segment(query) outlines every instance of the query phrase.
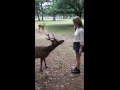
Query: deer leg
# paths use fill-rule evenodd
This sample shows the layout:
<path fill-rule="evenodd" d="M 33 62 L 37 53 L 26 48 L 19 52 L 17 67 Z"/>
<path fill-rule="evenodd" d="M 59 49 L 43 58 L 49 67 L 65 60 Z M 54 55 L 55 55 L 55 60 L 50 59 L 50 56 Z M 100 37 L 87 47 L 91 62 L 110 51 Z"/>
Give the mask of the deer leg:
<path fill-rule="evenodd" d="M 46 60 L 44 58 L 44 63 L 46 68 L 48 68 L 46 64 Z"/>
<path fill-rule="evenodd" d="M 38 72 L 42 72 L 42 65 L 43 59 L 41 59 L 40 62 L 41 62 L 40 67 L 40 71 Z"/>

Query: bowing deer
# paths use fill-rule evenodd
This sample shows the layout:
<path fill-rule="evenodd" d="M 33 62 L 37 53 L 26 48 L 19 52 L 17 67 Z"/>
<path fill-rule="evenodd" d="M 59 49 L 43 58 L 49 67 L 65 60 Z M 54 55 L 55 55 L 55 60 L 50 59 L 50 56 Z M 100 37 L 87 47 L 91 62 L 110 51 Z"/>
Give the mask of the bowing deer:
<path fill-rule="evenodd" d="M 51 44 L 52 45 L 46 46 L 35 47 L 35 58 L 40 58 L 41 63 L 40 64 L 40 68 L 39 72 L 42 72 L 42 63 L 44 60 L 45 67 L 48 68 L 46 64 L 46 59 L 44 58 L 48 57 L 48 56 L 50 53 L 52 51 L 58 46 L 64 42 L 64 40 L 57 40 L 53 34 L 52 33 L 53 37 L 52 39 L 49 35 L 50 34 L 45 34 L 49 37 L 45 39 L 52 41 L 51 42 Z"/>

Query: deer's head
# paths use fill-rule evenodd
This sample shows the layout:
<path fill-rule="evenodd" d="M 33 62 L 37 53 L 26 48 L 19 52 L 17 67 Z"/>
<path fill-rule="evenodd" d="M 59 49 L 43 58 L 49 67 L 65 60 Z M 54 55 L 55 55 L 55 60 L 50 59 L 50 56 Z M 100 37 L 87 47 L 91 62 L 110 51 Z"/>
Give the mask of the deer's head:
<path fill-rule="evenodd" d="M 49 37 L 45 39 L 52 41 L 50 42 L 52 42 L 52 45 L 56 45 L 56 46 L 61 44 L 65 41 L 63 40 L 57 40 L 53 34 L 52 33 L 53 37 L 54 38 L 50 38 L 49 34 L 45 34 Z"/>

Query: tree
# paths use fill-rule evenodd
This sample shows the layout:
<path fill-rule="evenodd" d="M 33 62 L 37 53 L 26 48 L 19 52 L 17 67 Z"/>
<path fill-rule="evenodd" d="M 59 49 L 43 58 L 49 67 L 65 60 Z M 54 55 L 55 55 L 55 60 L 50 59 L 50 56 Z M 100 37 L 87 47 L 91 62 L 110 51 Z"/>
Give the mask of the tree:
<path fill-rule="evenodd" d="M 84 16 L 84 0 L 35 0 L 35 14 L 38 18 L 38 20 L 40 20 L 39 17 L 40 14 L 42 17 L 42 21 L 43 19 L 43 15 L 46 15 L 53 16 L 53 20 L 55 21 L 55 17 L 58 15 L 62 15 L 63 17 L 63 19 L 68 17 L 68 16 L 70 17 L 74 15 L 72 14 L 82 17 Z M 45 6 L 44 4 L 47 2 L 47 3 Z M 49 3 L 51 4 L 48 4 Z"/>
<path fill-rule="evenodd" d="M 49 2 L 51 0 L 35 0 L 35 14 L 38 18 L 39 22 L 40 20 L 39 15 L 43 16 L 42 17 L 42 21 L 43 19 L 44 9 L 43 5 L 45 2 Z"/>
<path fill-rule="evenodd" d="M 39 15 L 40 13 L 40 8 L 39 1 L 37 0 L 35 0 L 35 15 L 38 17 L 38 21 L 40 21 Z"/>
<path fill-rule="evenodd" d="M 66 0 L 58 0 L 57 7 L 57 8 L 61 8 L 59 9 L 60 11 L 58 12 L 63 13 L 70 14 L 71 13 L 75 13 L 73 14 L 77 15 L 81 17 L 83 12 L 84 13 L 83 11 L 84 7 L 84 0 L 68 0 L 70 1 Z"/>
<path fill-rule="evenodd" d="M 49 3 L 52 3 L 46 8 L 45 13 L 50 16 L 53 16 L 53 21 L 57 20 L 55 19 L 57 18 L 55 18 L 58 13 L 58 9 L 56 8 L 57 6 L 56 7 L 57 3 L 57 0 L 53 0 Z"/>

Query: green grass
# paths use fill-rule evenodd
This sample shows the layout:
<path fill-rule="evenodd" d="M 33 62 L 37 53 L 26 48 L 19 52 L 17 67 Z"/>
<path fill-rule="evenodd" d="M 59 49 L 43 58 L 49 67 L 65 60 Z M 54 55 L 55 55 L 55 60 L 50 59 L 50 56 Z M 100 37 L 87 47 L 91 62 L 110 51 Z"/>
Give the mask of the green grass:
<path fill-rule="evenodd" d="M 37 24 L 40 24 L 45 23 L 45 30 L 46 28 L 49 32 L 54 33 L 66 33 L 64 34 L 68 33 L 69 34 L 74 32 L 72 19 L 60 19 L 59 21 L 45 20 L 41 21 L 35 20 L 36 25 Z M 82 21 L 84 25 L 84 20 L 82 20 Z"/>

